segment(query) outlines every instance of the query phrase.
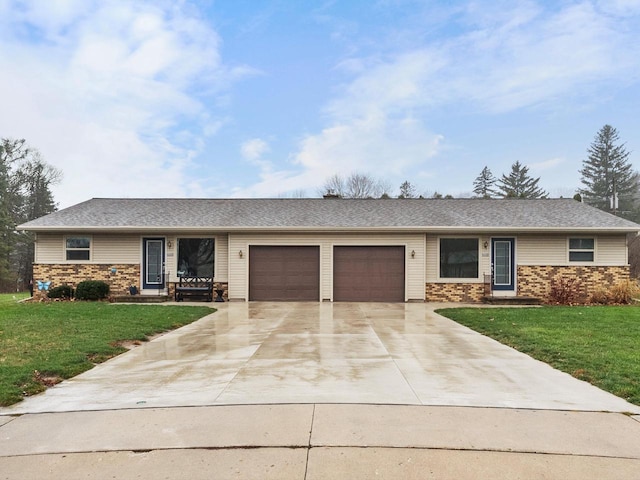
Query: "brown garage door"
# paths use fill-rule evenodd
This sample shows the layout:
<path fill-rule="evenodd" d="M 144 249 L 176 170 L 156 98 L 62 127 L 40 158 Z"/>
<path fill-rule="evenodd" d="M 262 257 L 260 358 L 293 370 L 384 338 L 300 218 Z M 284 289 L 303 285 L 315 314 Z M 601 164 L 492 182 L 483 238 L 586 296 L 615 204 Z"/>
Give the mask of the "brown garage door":
<path fill-rule="evenodd" d="M 250 246 L 249 252 L 249 299 L 255 301 L 319 301 L 319 246 Z"/>
<path fill-rule="evenodd" d="M 333 281 L 334 285 L 334 301 L 370 301 L 401 302 L 405 300 L 404 288 L 405 284 L 405 247 L 401 246 L 335 246 L 334 253 Z"/>

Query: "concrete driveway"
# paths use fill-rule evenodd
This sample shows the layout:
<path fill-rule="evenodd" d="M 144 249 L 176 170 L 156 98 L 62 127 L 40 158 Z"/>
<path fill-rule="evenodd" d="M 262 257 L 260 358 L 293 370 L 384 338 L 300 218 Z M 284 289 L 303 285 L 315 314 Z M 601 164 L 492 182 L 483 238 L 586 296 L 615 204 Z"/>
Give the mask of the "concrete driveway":
<path fill-rule="evenodd" d="M 219 311 L 183 328 L 169 333 L 12 407 L 0 410 L 2 414 L 154 407 L 285 403 L 337 403 L 472 406 L 640 413 L 640 408 L 559 371 L 434 313 L 434 304 L 308 303 L 218 303 Z"/>

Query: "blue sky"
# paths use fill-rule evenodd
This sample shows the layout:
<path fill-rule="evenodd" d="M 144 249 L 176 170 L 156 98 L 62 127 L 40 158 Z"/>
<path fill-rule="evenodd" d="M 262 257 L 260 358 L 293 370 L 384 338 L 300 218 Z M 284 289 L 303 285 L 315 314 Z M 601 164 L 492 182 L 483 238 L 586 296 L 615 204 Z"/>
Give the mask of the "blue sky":
<path fill-rule="evenodd" d="M 65 175 L 53 191 L 61 208 L 94 197 L 244 197 L 317 196 L 326 178 L 333 174 L 366 173 L 386 181 L 394 192 L 407 179 L 423 194 L 470 195 L 473 180 L 486 164 L 497 178 L 519 159 L 552 196 L 571 196 L 580 185 L 579 169 L 597 130 L 607 123 L 617 128 L 636 165 L 640 148 L 640 0 L 543 1 L 376 1 L 146 0 L 126 1 L 96 0 L 0 0 L 0 90 L 3 100 L 0 128 L 1 137 L 24 138 Z"/>

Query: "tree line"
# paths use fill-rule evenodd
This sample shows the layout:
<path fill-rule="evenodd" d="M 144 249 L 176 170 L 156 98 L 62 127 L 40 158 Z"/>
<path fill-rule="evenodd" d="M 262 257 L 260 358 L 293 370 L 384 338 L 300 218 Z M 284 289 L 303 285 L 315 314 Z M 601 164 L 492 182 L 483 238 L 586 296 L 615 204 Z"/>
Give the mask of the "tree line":
<path fill-rule="evenodd" d="M 474 193 L 480 198 L 546 198 L 548 194 L 538 186 L 539 178 L 533 178 L 528 174 L 529 168 L 516 161 L 512 166 L 512 172 L 497 180 L 486 165 L 474 182 Z M 392 198 L 392 186 L 387 180 L 379 180 L 367 174 L 355 172 L 347 176 L 334 174 L 327 179 L 319 193 L 325 196 L 332 196 L 349 199 L 366 198 Z M 455 197 L 449 194 L 443 194 L 438 191 L 419 193 L 418 187 L 407 180 L 400 184 L 397 198 L 403 199 L 418 198 L 450 199 Z"/>
<path fill-rule="evenodd" d="M 633 170 L 625 144 L 620 142 L 619 134 L 615 128 L 606 124 L 597 133 L 587 152 L 580 171 L 582 187 L 577 190 L 574 198 L 601 209 L 634 221 L 640 221 L 640 174 Z M 491 199 L 496 198 L 535 199 L 548 198 L 548 193 L 539 186 L 540 177 L 533 177 L 529 172 L 529 168 L 516 160 L 509 172 L 498 178 L 494 176 L 489 167 L 485 166 L 473 182 L 473 198 Z M 388 181 L 376 179 L 370 175 L 356 172 L 346 176 L 334 174 L 325 181 L 318 193 L 343 198 L 392 198 L 392 187 Z M 436 191 L 420 194 L 417 187 L 409 181 L 404 181 L 399 187 L 397 198 L 454 198 Z"/>
<path fill-rule="evenodd" d="M 1 138 L 0 143 L 0 291 L 7 292 L 26 289 L 32 275 L 34 234 L 16 231 L 17 225 L 53 212 L 57 209 L 50 187 L 61 180 L 61 172 L 44 161 L 38 150 L 29 147 L 24 139 L 15 139 Z"/>
<path fill-rule="evenodd" d="M 587 156 L 583 161 L 580 170 L 582 188 L 577 189 L 574 199 L 587 203 L 597 208 L 637 222 L 640 218 L 640 174 L 634 170 L 629 158 L 630 154 L 625 144 L 621 143 L 618 131 L 610 125 L 604 125 L 597 133 L 587 150 Z M 498 181 L 486 165 L 473 182 L 473 191 L 479 198 L 546 198 L 548 194 L 538 187 L 539 178 L 532 178 L 528 173 L 528 168 L 517 162 L 512 165 L 512 171 L 508 176 L 504 175 Z"/>

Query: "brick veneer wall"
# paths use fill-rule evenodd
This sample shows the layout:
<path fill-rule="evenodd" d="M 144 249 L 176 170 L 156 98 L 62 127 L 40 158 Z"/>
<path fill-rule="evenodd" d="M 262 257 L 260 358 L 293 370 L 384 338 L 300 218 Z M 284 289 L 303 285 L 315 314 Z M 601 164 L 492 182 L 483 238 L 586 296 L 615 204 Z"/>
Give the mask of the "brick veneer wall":
<path fill-rule="evenodd" d="M 553 280 L 561 277 L 570 278 L 578 278 L 580 282 L 580 294 L 584 300 L 601 288 L 607 288 L 619 283 L 630 279 L 630 271 L 628 266 L 517 266 L 517 296 L 536 297 L 544 300 L 548 298 Z M 484 283 L 426 283 L 426 302 L 481 302 L 484 295 Z"/>
<path fill-rule="evenodd" d="M 75 288 L 79 282 L 86 280 L 99 280 L 104 281 L 110 285 L 110 295 L 128 295 L 130 286 L 136 286 L 140 292 L 140 265 L 124 264 L 34 264 L 34 280 L 51 281 L 51 287 L 62 285 L 69 285 Z M 214 282 L 214 300 L 216 289 L 223 289 L 223 299 L 228 300 L 228 282 Z M 46 292 L 39 291 L 36 284 L 34 288 L 34 299 L 46 298 Z M 172 300 L 175 290 L 175 282 L 168 282 L 168 294 Z M 116 273 L 111 273 L 112 268 L 116 268 Z"/>
<path fill-rule="evenodd" d="M 477 303 L 481 302 L 484 295 L 484 284 L 480 283 L 426 283 L 426 302 L 456 302 Z"/>
<path fill-rule="evenodd" d="M 518 295 L 525 296 L 531 296 L 545 299 L 549 296 L 552 280 L 560 278 L 578 278 L 580 283 L 580 294 L 585 300 L 597 290 L 601 288 L 608 288 L 618 283 L 630 280 L 630 273 L 629 266 L 517 266 Z"/>
<path fill-rule="evenodd" d="M 37 290 L 36 280 L 51 281 L 51 287 L 63 285 L 69 285 L 75 288 L 79 282 L 86 280 L 99 280 L 110 284 L 110 295 L 124 295 L 129 294 L 129 287 L 133 285 L 140 289 L 140 265 L 124 264 L 33 264 L 34 288 L 34 297 L 38 299 L 46 297 L 46 292 Z M 112 268 L 116 268 L 116 273 L 111 273 Z"/>

